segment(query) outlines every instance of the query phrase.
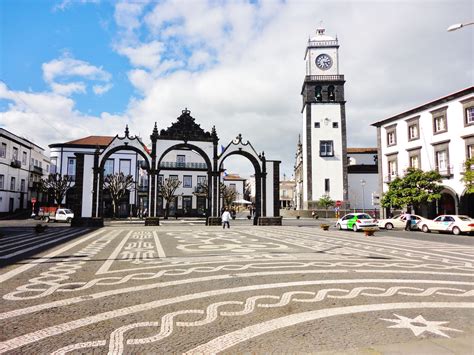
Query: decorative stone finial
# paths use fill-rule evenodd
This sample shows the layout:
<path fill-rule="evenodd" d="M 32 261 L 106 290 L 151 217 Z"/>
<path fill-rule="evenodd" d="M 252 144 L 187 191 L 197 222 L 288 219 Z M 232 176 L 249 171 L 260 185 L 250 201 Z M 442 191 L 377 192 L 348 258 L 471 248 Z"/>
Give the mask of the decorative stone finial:
<path fill-rule="evenodd" d="M 183 111 L 182 109 L 182 114 L 190 114 L 191 111 L 187 109 L 187 106 Z"/>
<path fill-rule="evenodd" d="M 125 133 L 125 137 L 127 137 L 128 139 L 129 135 L 129 131 L 128 124 L 126 126 Z"/>

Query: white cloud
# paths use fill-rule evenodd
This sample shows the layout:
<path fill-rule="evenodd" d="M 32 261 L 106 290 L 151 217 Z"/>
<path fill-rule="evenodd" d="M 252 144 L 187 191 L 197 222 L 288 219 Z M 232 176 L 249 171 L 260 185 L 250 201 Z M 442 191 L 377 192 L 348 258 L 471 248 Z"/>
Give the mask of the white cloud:
<path fill-rule="evenodd" d="M 100 135 L 114 135 L 123 130 L 127 120 L 126 116 L 115 116 L 104 112 L 99 116 L 86 115 L 76 110 L 74 100 L 58 94 L 45 92 L 33 93 L 9 90 L 4 84 L 0 82 L 0 99 L 5 99 L 11 102 L 8 110 L 2 113 L 2 125 L 16 134 L 21 136 L 30 137 L 37 144 L 45 148 L 52 143 L 67 141 L 94 134 L 100 126 Z"/>
<path fill-rule="evenodd" d="M 107 84 L 105 85 L 94 85 L 93 88 L 94 93 L 98 95 L 102 95 L 109 91 L 113 86 L 112 84 Z"/>
<path fill-rule="evenodd" d="M 111 75 L 100 67 L 97 67 L 84 61 L 72 58 L 71 55 L 67 53 L 60 58 L 51 61 L 42 65 L 44 80 L 49 83 L 55 81 L 57 78 L 78 76 L 93 80 L 109 81 L 111 79 Z"/>
<path fill-rule="evenodd" d="M 53 11 L 63 11 L 65 10 L 74 4 L 79 4 L 77 3 L 83 4 L 92 3 L 96 4 L 100 3 L 100 0 L 62 0 L 62 1 L 53 6 Z"/>
<path fill-rule="evenodd" d="M 163 43 L 156 41 L 151 41 L 151 42 L 142 44 L 135 47 L 127 46 L 117 46 L 117 52 L 121 54 L 126 56 L 130 61 L 133 66 L 138 67 L 144 67 L 149 69 L 153 69 L 157 67 L 160 63 L 161 59 L 161 53 L 164 49 Z"/>
<path fill-rule="evenodd" d="M 81 81 L 70 81 L 71 79 L 78 78 L 94 81 L 99 81 L 108 83 L 111 79 L 112 75 L 100 67 L 95 66 L 85 61 L 73 58 L 70 53 L 65 53 L 62 57 L 53 60 L 42 65 L 43 77 L 46 83 L 49 84 L 53 92 L 60 95 L 69 96 L 75 93 L 86 93 L 86 84 Z M 105 85 L 97 85 L 92 88 L 95 94 L 102 94 L 108 91 L 112 86 L 110 83 Z"/>

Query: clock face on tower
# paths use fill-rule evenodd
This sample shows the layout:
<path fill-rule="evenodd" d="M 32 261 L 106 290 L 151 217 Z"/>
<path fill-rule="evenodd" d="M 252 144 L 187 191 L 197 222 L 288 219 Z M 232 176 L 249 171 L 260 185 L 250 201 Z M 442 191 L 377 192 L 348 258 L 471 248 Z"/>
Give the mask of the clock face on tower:
<path fill-rule="evenodd" d="M 327 70 L 331 68 L 332 64 L 332 60 L 330 56 L 326 54 L 321 54 L 319 55 L 318 55 L 315 61 L 317 67 L 322 70 Z"/>

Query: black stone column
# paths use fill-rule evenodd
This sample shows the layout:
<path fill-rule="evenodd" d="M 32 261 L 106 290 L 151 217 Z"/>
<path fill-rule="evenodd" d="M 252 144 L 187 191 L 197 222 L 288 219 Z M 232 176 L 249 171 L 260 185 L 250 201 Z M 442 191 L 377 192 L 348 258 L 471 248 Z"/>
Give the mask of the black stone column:
<path fill-rule="evenodd" d="M 94 158 L 93 177 L 93 191 L 92 212 L 92 217 L 98 217 L 99 215 L 99 207 L 97 203 L 99 192 L 98 190 L 102 188 L 102 186 L 98 189 L 98 184 L 99 166 L 99 157 L 100 153 L 99 149 L 97 149 L 94 154 Z"/>
<path fill-rule="evenodd" d="M 157 175 L 156 159 L 157 141 L 159 136 L 158 134 L 157 123 L 155 122 L 154 128 L 151 136 L 150 137 L 152 144 L 152 150 L 151 155 L 152 161 L 149 173 L 150 194 L 149 199 L 149 217 L 156 217 L 156 211 L 155 213 L 156 205 L 156 198 L 158 189 L 156 185 L 156 173 Z"/>
<path fill-rule="evenodd" d="M 279 183 L 280 165 L 281 161 L 273 161 L 273 213 L 274 217 L 278 217 L 279 216 L 280 206 L 280 200 L 279 202 L 280 192 L 279 187 L 280 187 Z"/>
<path fill-rule="evenodd" d="M 76 168 L 74 192 L 75 192 L 72 207 L 74 214 L 74 218 L 82 218 L 82 205 L 83 195 L 84 161 L 84 153 L 75 153 L 76 159 Z"/>

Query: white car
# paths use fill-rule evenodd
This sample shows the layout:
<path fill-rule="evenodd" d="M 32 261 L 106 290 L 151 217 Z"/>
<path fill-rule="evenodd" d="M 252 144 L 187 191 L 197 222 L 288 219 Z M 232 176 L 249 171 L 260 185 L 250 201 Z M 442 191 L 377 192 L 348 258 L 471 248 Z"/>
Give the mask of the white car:
<path fill-rule="evenodd" d="M 365 213 L 349 213 L 341 218 L 336 222 L 336 226 L 339 230 L 344 229 L 351 229 L 354 231 L 363 230 L 367 228 L 377 227 L 377 223 L 375 219 L 374 219 L 369 215 Z"/>
<path fill-rule="evenodd" d="M 406 224 L 406 222 L 405 218 L 403 214 L 386 219 L 382 219 L 378 220 L 378 225 L 380 228 L 384 228 L 388 230 L 390 230 L 394 228 L 405 228 Z M 423 217 L 416 215 L 412 214 L 411 216 L 412 218 L 411 222 L 412 226 L 412 229 L 418 229 L 418 227 L 423 220 L 428 220 Z"/>
<path fill-rule="evenodd" d="M 474 219 L 464 215 L 441 215 L 432 220 L 428 220 L 422 221 L 419 225 L 419 227 L 423 232 L 428 233 L 432 231 L 445 232 L 449 232 L 455 235 L 458 235 L 462 233 L 474 233 Z"/>

